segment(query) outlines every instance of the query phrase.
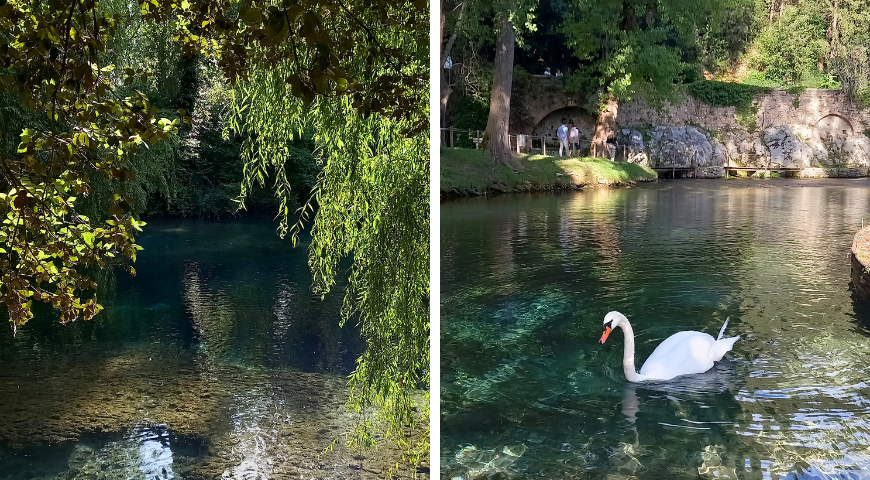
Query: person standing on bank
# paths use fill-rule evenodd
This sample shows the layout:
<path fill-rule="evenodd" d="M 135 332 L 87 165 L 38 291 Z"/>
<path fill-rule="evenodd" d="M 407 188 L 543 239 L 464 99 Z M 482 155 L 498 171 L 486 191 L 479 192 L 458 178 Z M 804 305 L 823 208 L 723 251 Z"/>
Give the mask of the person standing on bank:
<path fill-rule="evenodd" d="M 569 130 L 569 149 L 572 153 L 571 152 L 571 156 L 580 156 L 579 147 L 579 130 L 572 121 Z"/>
<path fill-rule="evenodd" d="M 557 132 L 557 137 L 560 143 L 559 152 L 560 157 L 564 156 L 563 153 L 563 148 L 566 153 L 570 153 L 568 142 L 568 135 L 569 131 L 566 125 L 566 120 L 562 118 L 562 123 Z"/>

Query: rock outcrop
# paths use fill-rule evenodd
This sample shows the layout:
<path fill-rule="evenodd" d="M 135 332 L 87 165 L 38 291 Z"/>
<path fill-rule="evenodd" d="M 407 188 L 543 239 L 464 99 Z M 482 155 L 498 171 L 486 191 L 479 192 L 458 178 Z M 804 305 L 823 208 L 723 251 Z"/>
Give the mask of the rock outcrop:
<path fill-rule="evenodd" d="M 711 142 L 712 138 L 709 134 L 702 133 L 694 127 L 655 126 L 649 133 L 650 139 L 648 144 L 650 157 L 655 165 L 660 166 L 692 167 L 703 166 L 714 166 L 714 154 L 715 148 Z"/>
<path fill-rule="evenodd" d="M 807 170 L 811 176 L 824 175 L 826 171 L 833 169 L 840 177 L 844 171 L 865 172 L 870 165 L 870 138 L 864 135 L 836 136 L 813 127 L 781 125 L 767 128 L 763 131 L 753 134 L 743 130 L 730 130 L 714 135 L 692 126 L 655 126 L 646 131 L 646 135 L 637 129 L 622 129 L 617 132 L 616 139 L 618 145 L 624 147 L 623 151 L 617 150 L 617 158 L 627 161 L 653 167 L 708 168 L 698 175 L 715 176 L 720 172 L 724 175 L 724 167 L 752 167 L 768 169 L 798 169 Z M 711 170 L 707 167 L 720 167 Z"/>
<path fill-rule="evenodd" d="M 626 129 L 622 129 L 617 132 L 616 137 L 617 143 L 624 146 L 623 153 L 624 160 L 628 162 L 637 164 L 648 167 L 651 166 L 647 152 L 644 143 L 644 139 L 642 133 L 636 130 Z"/>
<path fill-rule="evenodd" d="M 776 88 L 759 91 L 753 99 L 751 110 L 739 112 L 733 107 L 715 107 L 688 95 L 672 104 L 668 103 L 654 107 L 641 100 L 621 102 L 616 123 L 616 148 L 612 151 L 608 146 L 607 156 L 653 167 L 704 168 L 716 166 L 749 167 L 764 169 L 819 169 L 823 172 L 834 168 L 840 174 L 845 169 L 867 170 L 870 164 L 870 109 L 857 104 L 842 90 L 809 89 L 795 94 Z M 536 100 L 526 102 L 530 112 L 535 111 L 526 130 L 533 131 L 533 135 L 553 135 L 562 118 L 573 119 L 581 131 L 581 142 L 585 145 L 594 129 L 595 120 L 582 106 L 579 97 L 567 94 L 558 82 L 548 79 L 545 84 L 547 95 L 532 88 L 526 95 Z"/>

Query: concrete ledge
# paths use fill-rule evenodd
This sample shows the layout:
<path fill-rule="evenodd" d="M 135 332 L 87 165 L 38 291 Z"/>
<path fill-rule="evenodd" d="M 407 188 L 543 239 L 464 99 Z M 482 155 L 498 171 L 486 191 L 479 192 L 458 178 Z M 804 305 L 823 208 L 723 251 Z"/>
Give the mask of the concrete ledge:
<path fill-rule="evenodd" d="M 698 167 L 697 172 L 697 178 L 705 178 L 709 179 L 724 178 L 726 172 L 725 167 L 719 166 L 712 166 L 708 167 Z"/>
<path fill-rule="evenodd" d="M 857 250 L 858 238 L 865 230 L 861 230 L 856 235 L 853 241 L 850 253 L 851 265 L 851 273 L 852 287 L 856 294 L 862 298 L 870 300 L 870 272 L 858 257 Z"/>
<path fill-rule="evenodd" d="M 799 176 L 802 178 L 847 178 L 864 177 L 868 176 L 868 167 L 857 167 L 855 168 L 805 168 L 801 170 Z"/>

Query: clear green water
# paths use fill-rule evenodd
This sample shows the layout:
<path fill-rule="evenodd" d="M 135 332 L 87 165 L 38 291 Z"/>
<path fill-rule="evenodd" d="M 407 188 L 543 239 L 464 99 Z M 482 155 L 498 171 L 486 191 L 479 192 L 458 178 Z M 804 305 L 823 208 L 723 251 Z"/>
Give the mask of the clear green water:
<path fill-rule="evenodd" d="M 102 298 L 107 309 L 91 321 L 59 326 L 50 310 L 44 309 L 13 338 L 11 328 L 0 329 L 0 479 L 71 479 L 294 478 L 314 472 L 321 478 L 342 478 L 356 473 L 343 457 L 315 457 L 347 428 L 345 377 L 363 347 L 353 327 L 338 328 L 341 290 L 323 300 L 310 292 L 311 278 L 304 244 L 295 249 L 275 235 L 275 225 L 264 219 L 237 222 L 151 221 L 138 242 L 144 247 L 136 263 L 137 277 L 122 273 L 100 279 L 108 287 Z"/>
<path fill-rule="evenodd" d="M 441 478 L 639 479 L 750 478 L 870 478 L 870 308 L 851 296 L 848 250 L 864 215 L 870 223 L 870 180 L 665 181 L 636 188 L 555 194 L 515 195 L 447 202 L 441 205 Z M 602 346 L 598 344 L 605 313 L 617 309 L 631 320 L 637 339 L 636 363 L 640 365 L 660 341 L 681 330 L 702 330 L 715 336 L 727 316 L 731 318 L 727 333 L 742 336 L 725 360 L 708 373 L 661 384 L 629 384 L 622 374 L 623 337 L 620 329 Z"/>

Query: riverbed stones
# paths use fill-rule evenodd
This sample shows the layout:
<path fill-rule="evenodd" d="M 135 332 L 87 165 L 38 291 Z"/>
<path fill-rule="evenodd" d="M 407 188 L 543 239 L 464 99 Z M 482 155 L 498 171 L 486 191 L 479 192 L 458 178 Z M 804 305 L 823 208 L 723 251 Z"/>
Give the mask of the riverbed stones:
<path fill-rule="evenodd" d="M 384 479 L 391 466 L 401 463 L 394 476 L 411 478 L 415 470 L 399 460 L 404 449 L 391 440 L 383 440 L 376 451 L 357 452 L 343 447 L 344 434 L 352 430 L 359 416 L 344 407 L 348 393 L 344 376 L 301 372 L 290 368 L 263 369 L 226 363 L 205 353 L 194 358 L 180 355 L 171 347 L 146 345 L 122 351 L 108 358 L 80 357 L 66 369 L 31 367 L 5 370 L 0 376 L 0 443 L 14 450 L 26 451 L 35 447 L 69 449 L 68 469 L 57 476 L 58 480 L 114 480 L 143 479 L 139 466 L 131 477 L 137 456 L 146 455 L 155 467 L 147 480 L 177 478 L 195 480 L 238 479 L 267 472 L 271 480 L 306 478 L 337 479 L 349 478 Z M 339 442 L 329 454 L 321 453 L 337 438 Z M 415 440 L 426 433 L 421 427 L 413 432 Z M 177 450 L 178 441 L 186 446 Z M 157 466 L 155 459 L 166 459 Z"/>

